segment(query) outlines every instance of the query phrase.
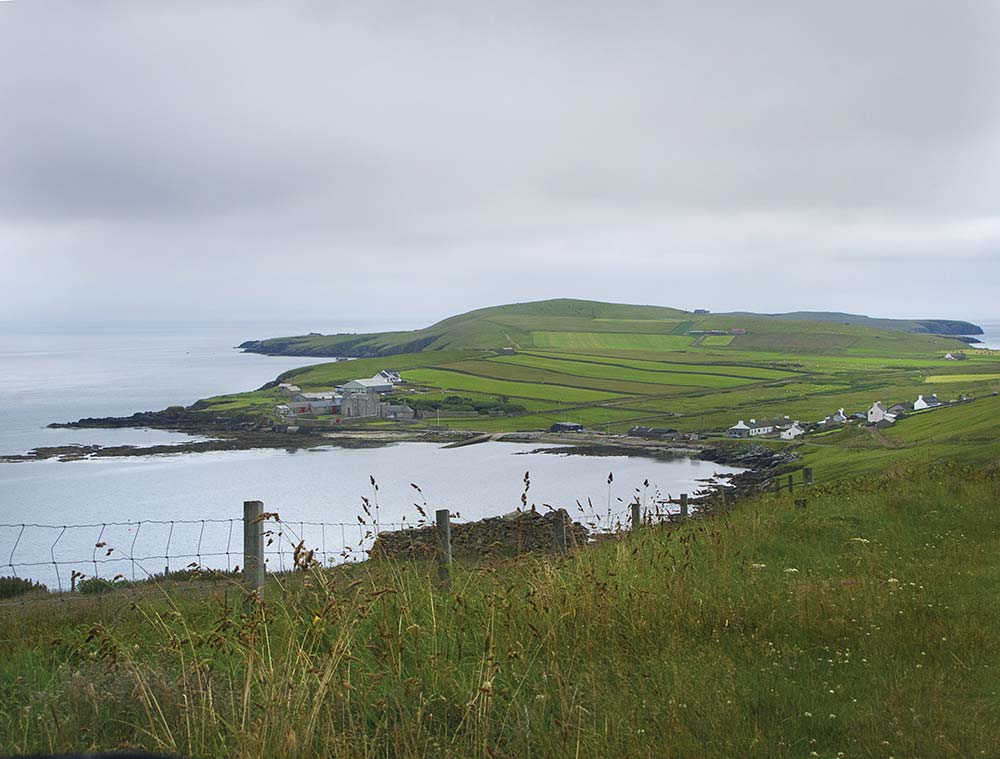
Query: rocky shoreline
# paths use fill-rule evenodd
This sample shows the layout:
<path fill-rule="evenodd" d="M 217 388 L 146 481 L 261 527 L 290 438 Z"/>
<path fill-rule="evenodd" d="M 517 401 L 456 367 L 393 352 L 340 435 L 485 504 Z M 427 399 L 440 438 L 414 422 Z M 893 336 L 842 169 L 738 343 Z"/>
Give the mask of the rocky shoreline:
<path fill-rule="evenodd" d="M 702 495 L 693 494 L 692 503 L 707 501 L 711 495 L 724 487 L 741 497 L 766 489 L 775 477 L 794 468 L 798 456 L 792 447 L 774 451 L 762 445 L 721 441 L 702 441 L 682 444 L 636 438 L 607 436 L 599 433 L 569 433 L 523 432 L 485 436 L 476 430 L 400 429 L 396 430 L 346 429 L 333 431 L 305 428 L 285 428 L 270 426 L 255 418 L 208 415 L 193 409 L 172 407 L 161 411 L 137 413 L 126 417 L 85 418 L 74 422 L 49 424 L 52 428 L 91 429 L 150 428 L 193 435 L 201 438 L 183 442 L 142 446 L 68 445 L 36 448 L 24 454 L 0 456 L 0 462 L 12 463 L 47 460 L 70 461 L 89 459 L 248 450 L 266 448 L 294 451 L 323 447 L 360 448 L 379 447 L 401 442 L 422 442 L 443 444 L 472 443 L 488 440 L 540 444 L 539 452 L 563 455 L 602 456 L 637 456 L 664 460 L 691 457 L 747 470 L 722 482 L 708 481 Z"/>

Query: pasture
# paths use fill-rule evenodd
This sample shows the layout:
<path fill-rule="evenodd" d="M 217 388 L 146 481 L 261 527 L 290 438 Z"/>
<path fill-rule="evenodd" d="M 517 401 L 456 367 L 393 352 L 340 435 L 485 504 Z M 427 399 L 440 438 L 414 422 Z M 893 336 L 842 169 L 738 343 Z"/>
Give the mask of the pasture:
<path fill-rule="evenodd" d="M 832 316 L 806 321 L 747 314 L 698 315 L 672 309 L 564 300 L 488 308 L 447 319 L 420 332 L 337 337 L 341 345 L 387 345 L 391 355 L 310 366 L 283 376 L 306 390 L 321 390 L 386 369 L 400 370 L 404 383 L 393 393 L 396 404 L 461 396 L 451 407 L 498 404 L 524 408 L 501 417 L 484 412 L 477 418 L 440 411 L 441 426 L 486 431 L 530 431 L 547 429 L 554 421 L 575 421 L 594 429 L 619 434 L 638 424 L 720 435 L 738 420 L 783 418 L 814 423 L 843 407 L 848 414 L 865 411 L 873 403 L 914 402 L 919 394 L 937 393 L 943 400 L 989 396 L 1000 381 L 1000 352 L 967 351 L 966 362 L 946 362 L 945 353 L 963 349 L 962 344 L 948 338 L 884 328 L 885 320 L 866 320 L 852 325 Z M 276 396 L 273 390 L 211 399 L 198 405 L 208 413 L 265 414 Z M 865 450 L 877 459 L 872 441 L 840 440 L 837 446 Z M 691 335 L 691 331 L 732 330 L 728 335 Z M 302 343 L 312 345 L 322 338 L 313 336 Z M 411 351 L 415 340 L 427 344 Z"/>

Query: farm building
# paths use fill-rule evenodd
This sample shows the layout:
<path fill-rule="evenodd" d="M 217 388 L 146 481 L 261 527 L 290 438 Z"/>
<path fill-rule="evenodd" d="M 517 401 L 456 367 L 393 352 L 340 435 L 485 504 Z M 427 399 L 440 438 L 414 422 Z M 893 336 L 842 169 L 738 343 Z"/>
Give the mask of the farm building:
<path fill-rule="evenodd" d="M 374 378 L 380 378 L 392 384 L 400 383 L 402 380 L 399 372 L 395 370 L 381 370 Z"/>
<path fill-rule="evenodd" d="M 299 393 L 301 393 L 301 388 L 296 385 L 288 383 L 280 383 L 278 387 L 279 392 L 286 397 L 290 398 Z"/>
<path fill-rule="evenodd" d="M 842 407 L 836 413 L 826 417 L 826 418 L 819 423 L 824 426 L 834 426 L 846 424 L 848 421 L 848 417 Z"/>
<path fill-rule="evenodd" d="M 866 419 L 869 424 L 877 424 L 884 421 L 888 421 L 891 425 L 895 420 L 895 416 L 891 412 L 886 410 L 882 403 L 879 401 L 874 403 L 867 413 Z"/>
<path fill-rule="evenodd" d="M 792 440 L 805 434 L 805 430 L 800 426 L 797 419 L 793 424 L 780 432 L 780 438 L 784 440 Z"/>
<path fill-rule="evenodd" d="M 899 416 L 907 413 L 913 410 L 912 404 L 906 403 L 904 402 L 895 404 L 889 408 L 888 412 L 898 418 Z"/>
<path fill-rule="evenodd" d="M 416 415 L 414 409 L 407 405 L 402 405 L 380 404 L 382 413 L 385 418 L 398 421 L 408 421 L 414 419 Z"/>
<path fill-rule="evenodd" d="M 634 426 L 628 430 L 627 435 L 631 437 L 637 437 L 653 439 L 673 439 L 677 438 L 679 434 L 678 430 L 671 428 L 660 428 L 644 426 Z"/>
<path fill-rule="evenodd" d="M 377 417 L 381 415 L 381 405 L 377 392 L 346 392 L 341 400 L 340 415 L 345 418 L 364 418 Z"/>
<path fill-rule="evenodd" d="M 340 389 L 345 393 L 365 393 L 369 392 L 378 393 L 391 392 L 393 387 L 392 382 L 383 377 L 376 375 L 375 377 L 363 379 L 356 379 L 344 384 Z"/>
<path fill-rule="evenodd" d="M 775 430 L 775 426 L 764 423 L 758 424 L 757 419 L 751 419 L 748 425 L 742 419 L 738 423 L 727 430 L 727 436 L 731 438 L 747 438 L 762 435 L 770 434 Z"/>
<path fill-rule="evenodd" d="M 917 400 L 913 405 L 914 411 L 918 411 L 932 408 L 936 408 L 942 405 L 935 393 L 927 396 L 919 395 Z"/>
<path fill-rule="evenodd" d="M 581 432 L 585 430 L 582 424 L 571 422 L 555 422 L 550 428 L 550 432 Z"/>

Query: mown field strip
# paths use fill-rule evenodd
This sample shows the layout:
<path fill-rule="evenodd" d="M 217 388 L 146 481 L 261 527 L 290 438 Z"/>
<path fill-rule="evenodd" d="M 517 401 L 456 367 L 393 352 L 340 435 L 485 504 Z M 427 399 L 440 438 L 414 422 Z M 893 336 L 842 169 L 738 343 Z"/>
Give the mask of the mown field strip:
<path fill-rule="evenodd" d="M 581 332 L 532 331 L 531 335 L 535 346 L 539 348 L 568 348 L 655 351 L 683 350 L 690 347 L 692 338 L 686 336 L 674 335 L 626 333 Z"/>
<path fill-rule="evenodd" d="M 705 373 L 696 373 L 644 370 L 610 364 L 565 361 L 524 357 L 522 361 L 506 359 L 489 361 L 495 365 L 502 365 L 512 370 L 527 372 L 541 371 L 564 376 L 580 378 L 570 384 L 577 384 L 585 379 L 600 382 L 634 382 L 663 387 L 726 388 L 751 384 L 760 380 Z"/>
<path fill-rule="evenodd" d="M 636 356 L 649 354 L 630 354 L 626 352 L 606 352 L 588 353 L 577 351 L 547 351 L 534 350 L 520 352 L 515 358 L 521 356 L 533 356 L 550 359 L 603 364 L 656 371 L 675 371 L 685 373 L 718 374 L 725 376 L 734 376 L 756 380 L 801 378 L 808 373 L 760 366 L 752 364 L 744 364 L 728 360 L 724 357 L 718 359 L 710 354 L 686 354 L 688 358 L 684 359 L 685 354 L 672 353 L 660 354 L 671 358 L 653 359 L 640 358 Z"/>
<path fill-rule="evenodd" d="M 777 370 L 707 365 L 694 365 L 608 359 L 533 353 L 522 353 L 515 356 L 498 357 L 492 361 L 542 368 L 564 373 L 583 376 L 632 378 L 648 382 L 662 382 L 657 377 L 695 376 L 710 377 L 720 377 L 739 380 L 738 384 L 748 384 L 764 380 L 794 378 L 794 374 Z M 706 379 L 705 387 L 722 386 L 736 386 L 727 384 L 717 385 Z M 669 380 L 666 384 L 681 384 Z"/>
<path fill-rule="evenodd" d="M 945 375 L 934 375 L 926 377 L 925 382 L 929 384 L 948 383 L 967 382 L 971 383 L 976 382 L 987 382 L 1000 380 L 1000 374 L 949 374 Z"/>
<path fill-rule="evenodd" d="M 660 384 L 652 380 L 644 382 L 618 378 L 613 375 L 603 378 L 559 372 L 527 366 L 514 365 L 491 360 L 458 362 L 443 365 L 439 368 L 495 379 L 543 384 L 550 384 L 574 387 L 632 395 L 660 394 L 668 391 L 674 385 Z M 677 392 L 681 392 L 682 386 L 677 386 Z"/>
<path fill-rule="evenodd" d="M 409 382 L 451 390 L 480 392 L 492 395 L 503 395 L 513 398 L 523 398 L 572 403 L 577 402 L 581 403 L 627 397 L 621 393 L 597 391 L 583 388 L 501 380 L 441 369 L 417 369 L 403 372 L 403 376 Z"/>

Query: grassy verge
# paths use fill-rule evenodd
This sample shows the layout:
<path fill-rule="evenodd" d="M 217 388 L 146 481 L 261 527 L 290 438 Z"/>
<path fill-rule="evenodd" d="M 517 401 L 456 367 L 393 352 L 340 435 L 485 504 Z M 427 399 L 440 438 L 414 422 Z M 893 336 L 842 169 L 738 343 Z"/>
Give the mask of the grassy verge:
<path fill-rule="evenodd" d="M 131 597 L 111 593 L 96 599 L 0 607 L 0 747 L 9 752 L 63 751 L 132 746 L 204 757 L 564 757 L 574 756 L 723 757 L 962 757 L 994 755 L 1000 740 L 996 675 L 1000 660 L 1000 466 L 894 469 L 870 477 L 817 486 L 808 494 L 808 509 L 796 510 L 785 496 L 765 496 L 739 505 L 733 512 L 670 531 L 654 529 L 557 558 L 535 557 L 486 566 L 457 566 L 453 594 L 438 593 L 427 565 L 378 563 L 272 579 L 266 606 L 244 614 L 235 589 Z"/>

